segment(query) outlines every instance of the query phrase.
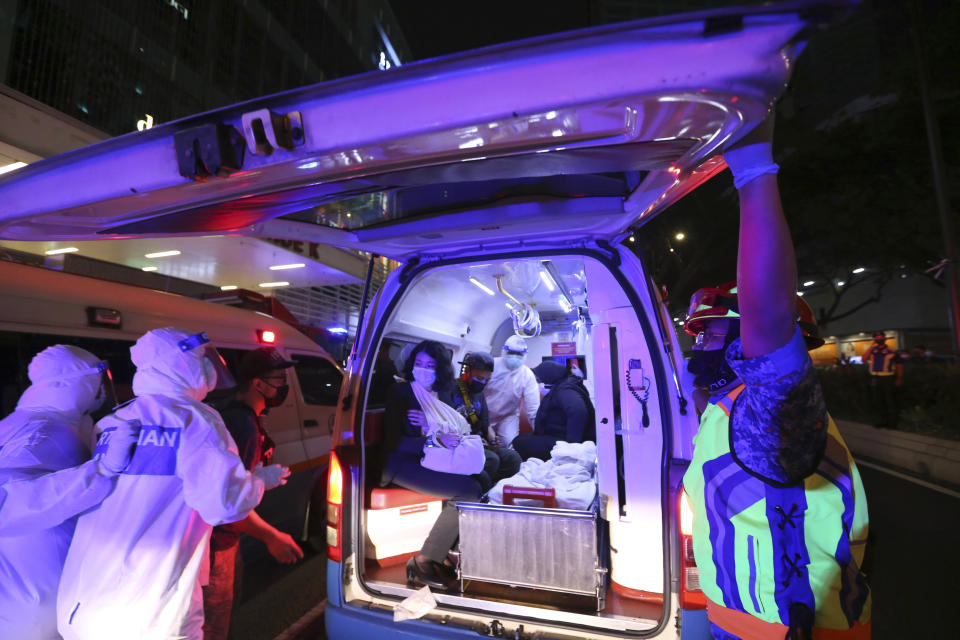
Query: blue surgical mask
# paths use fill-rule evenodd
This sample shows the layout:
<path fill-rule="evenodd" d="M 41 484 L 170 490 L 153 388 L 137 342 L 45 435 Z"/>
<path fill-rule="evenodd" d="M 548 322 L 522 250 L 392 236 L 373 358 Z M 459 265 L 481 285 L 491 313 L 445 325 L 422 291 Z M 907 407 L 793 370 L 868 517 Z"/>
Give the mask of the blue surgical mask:
<path fill-rule="evenodd" d="M 412 371 L 414 379 L 417 382 L 428 389 L 432 387 L 436 379 L 436 370 L 422 367 L 413 367 Z"/>
<path fill-rule="evenodd" d="M 521 366 L 524 361 L 524 357 L 521 355 L 506 355 L 504 358 L 505 366 L 510 370 L 514 370 Z"/>

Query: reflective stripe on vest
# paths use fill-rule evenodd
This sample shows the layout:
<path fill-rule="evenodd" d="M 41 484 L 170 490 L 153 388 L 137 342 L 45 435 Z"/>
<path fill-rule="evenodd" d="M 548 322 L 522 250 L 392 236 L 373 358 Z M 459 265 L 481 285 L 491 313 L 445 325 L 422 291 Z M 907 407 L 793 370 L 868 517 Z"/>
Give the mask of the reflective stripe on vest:
<path fill-rule="evenodd" d="M 765 622 L 755 616 L 723 607 L 708 600 L 708 616 L 712 622 L 727 632 L 741 639 L 762 639 L 766 640 L 785 638 L 789 630 L 788 626 L 776 623 Z M 812 631 L 812 640 L 871 640 L 871 625 L 869 621 L 864 624 L 857 622 L 849 629 L 838 630 L 815 627 Z"/>
<path fill-rule="evenodd" d="M 829 416 L 826 449 L 816 471 L 795 487 L 778 487 L 763 481 L 739 466 L 730 451 L 730 414 L 743 385 L 707 407 L 695 440 L 694 458 L 682 481 L 694 513 L 693 542 L 702 591 L 713 604 L 735 611 L 744 612 L 769 623 L 788 625 L 790 604 L 800 602 L 815 612 L 815 626 L 843 631 L 870 619 L 870 595 L 860 570 L 867 533 L 867 517 L 864 492 L 856 466 L 833 421 Z"/>

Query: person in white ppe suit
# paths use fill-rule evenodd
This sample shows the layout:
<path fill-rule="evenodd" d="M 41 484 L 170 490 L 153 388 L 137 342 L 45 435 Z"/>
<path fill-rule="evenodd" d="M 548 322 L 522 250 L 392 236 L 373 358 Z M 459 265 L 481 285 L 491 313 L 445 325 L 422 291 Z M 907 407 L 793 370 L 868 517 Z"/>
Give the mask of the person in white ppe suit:
<path fill-rule="evenodd" d="M 525 413 L 532 426 L 539 408 L 540 398 L 538 383 L 532 371 L 525 363 L 527 347 L 523 337 L 512 334 L 503 344 L 503 356 L 495 358 L 493 374 L 484 391 L 490 418 L 490 440 L 504 447 L 510 447 L 513 440 L 519 433 L 521 411 Z"/>
<path fill-rule="evenodd" d="M 107 443 L 120 421 L 137 421 L 142 427 L 132 461 L 118 479 L 116 489 L 96 510 L 80 517 L 63 571 L 57 604 L 58 630 L 65 639 L 128 640 L 202 638 L 202 599 L 198 577 L 202 567 L 207 567 L 207 545 L 213 525 L 241 520 L 259 503 L 264 491 L 284 483 L 290 470 L 275 464 L 247 472 L 217 411 L 200 401 L 221 382 L 231 385 L 222 360 L 203 333 L 192 335 L 177 328 L 148 331 L 130 350 L 137 370 L 133 380 L 134 399 L 98 424 Z"/>
<path fill-rule="evenodd" d="M 107 364 L 81 348 L 56 344 L 35 355 L 27 370 L 31 385 L 20 398 L 15 410 L 0 422 L 0 638 L 23 640 L 58 640 L 56 613 L 57 588 L 78 514 L 98 505 L 116 486 L 116 474 L 128 465 L 138 432 L 136 425 L 121 425 L 108 450 L 97 461 L 91 460 L 93 424 L 90 413 L 99 409 L 110 396 Z"/>

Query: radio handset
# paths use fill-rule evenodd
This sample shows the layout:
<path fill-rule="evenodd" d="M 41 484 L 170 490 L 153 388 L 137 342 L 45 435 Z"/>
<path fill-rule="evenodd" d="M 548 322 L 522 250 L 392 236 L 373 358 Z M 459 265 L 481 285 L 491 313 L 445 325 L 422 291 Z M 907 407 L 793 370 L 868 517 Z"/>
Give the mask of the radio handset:
<path fill-rule="evenodd" d="M 626 375 L 626 380 L 628 389 L 641 405 L 642 409 L 642 428 L 648 428 L 650 423 L 647 404 L 649 399 L 651 382 L 644 374 L 642 361 L 638 359 L 630 359 Z"/>

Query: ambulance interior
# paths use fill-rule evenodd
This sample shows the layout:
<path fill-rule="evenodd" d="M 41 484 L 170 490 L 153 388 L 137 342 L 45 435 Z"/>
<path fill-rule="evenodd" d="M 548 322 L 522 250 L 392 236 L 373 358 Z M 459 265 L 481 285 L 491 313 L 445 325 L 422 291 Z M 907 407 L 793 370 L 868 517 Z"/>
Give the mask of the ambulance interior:
<path fill-rule="evenodd" d="M 571 593 L 558 573 L 555 585 L 549 571 L 534 586 L 521 574 L 512 584 L 465 579 L 463 593 L 436 593 L 439 602 L 495 611 L 506 603 L 523 606 L 523 615 L 569 618 L 570 623 L 637 632 L 654 628 L 662 616 L 666 583 L 663 496 L 664 438 L 650 348 L 654 319 L 646 319 L 647 334 L 622 286 L 602 262 L 586 255 L 554 255 L 461 264 L 431 269 L 411 280 L 383 325 L 380 345 L 386 345 L 399 372 L 412 346 L 425 339 L 440 341 L 452 352 L 454 373 L 467 351 L 484 351 L 500 357 L 505 339 L 516 332 L 525 336 L 528 349 L 526 364 L 532 368 L 545 359 L 574 351 L 585 373 L 584 383 L 596 409 L 597 447 L 595 516 L 590 525 L 597 538 L 593 558 L 570 559 L 558 551 L 565 527 L 529 528 L 516 519 L 517 527 L 497 528 L 486 542 L 488 550 L 508 549 L 537 564 L 583 565 L 571 571 L 597 572 L 597 594 Z M 394 486 L 380 487 L 377 448 L 382 432 L 383 409 L 371 403 L 366 408 L 364 423 L 366 482 L 361 528 L 363 580 L 368 590 L 402 596 L 412 594 L 405 577 L 405 561 L 418 551 L 441 509 L 441 501 Z M 464 517 L 461 511 L 461 546 L 464 541 Z M 521 433 L 532 428 L 523 421 Z"/>

